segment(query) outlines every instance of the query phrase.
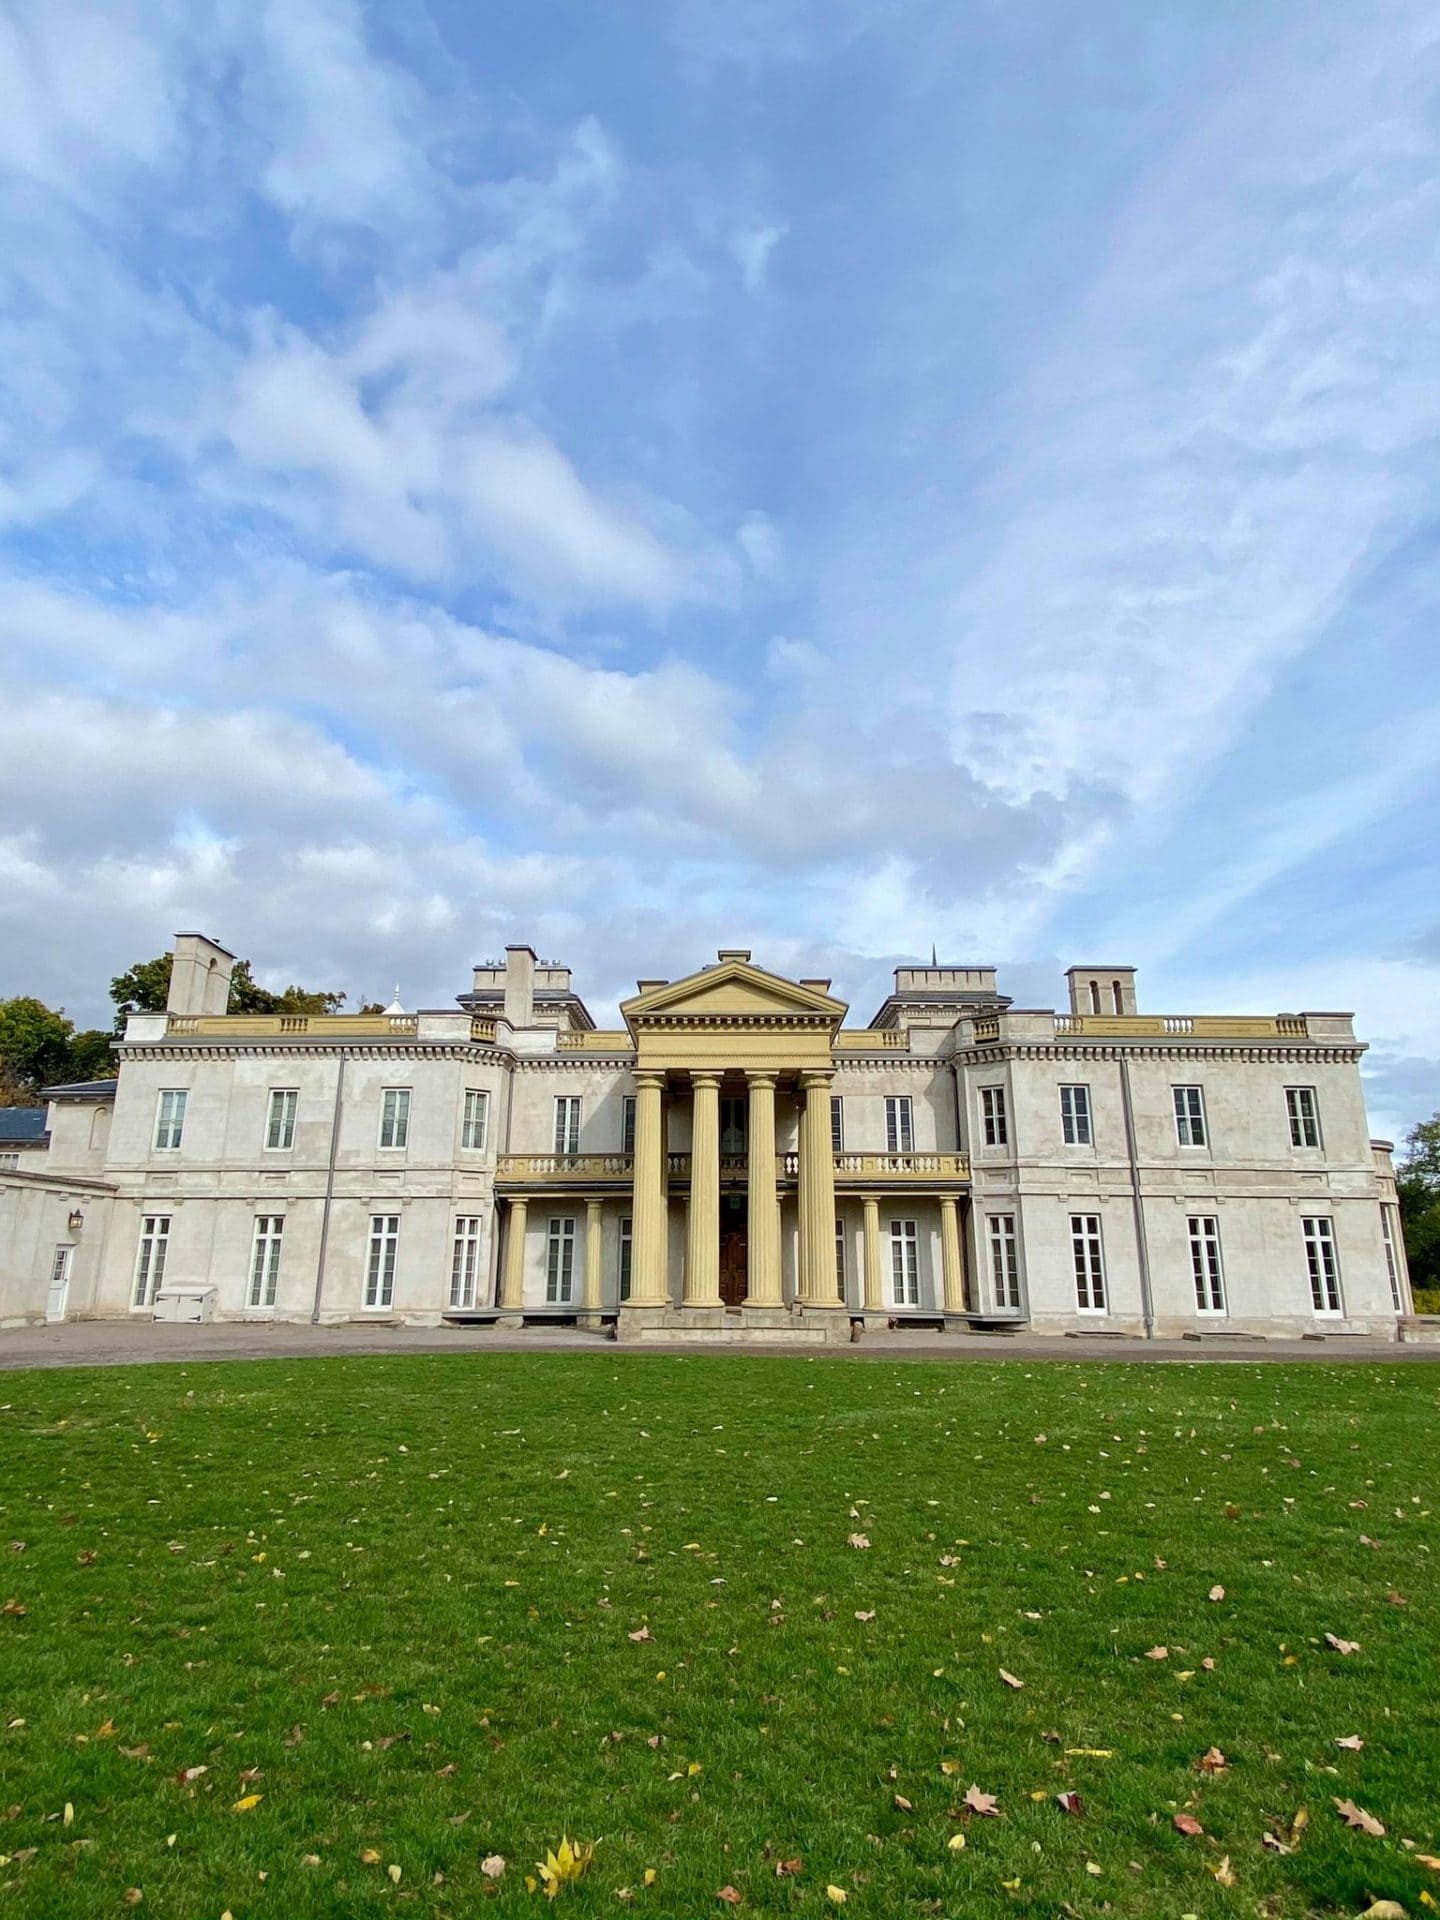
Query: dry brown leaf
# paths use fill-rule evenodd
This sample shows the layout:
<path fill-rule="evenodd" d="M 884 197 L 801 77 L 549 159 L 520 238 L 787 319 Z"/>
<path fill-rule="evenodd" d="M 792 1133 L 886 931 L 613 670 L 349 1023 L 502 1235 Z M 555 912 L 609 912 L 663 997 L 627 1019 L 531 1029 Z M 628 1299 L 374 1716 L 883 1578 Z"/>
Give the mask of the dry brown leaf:
<path fill-rule="evenodd" d="M 1349 1655 L 1360 1651 L 1360 1643 L 1342 1638 L 1332 1633 L 1327 1631 L 1324 1637 L 1327 1644 L 1333 1649 L 1343 1655 Z"/>
<path fill-rule="evenodd" d="M 362 1863 L 369 1865 L 379 1864 L 381 1860 L 381 1854 L 373 1848 L 368 1847 L 361 1850 L 359 1857 Z"/>
<path fill-rule="evenodd" d="M 1226 1597 L 1224 1586 L 1217 1584 L 1210 1589 L 1207 1597 L 1210 1601 L 1215 1602 L 1223 1601 Z"/>
<path fill-rule="evenodd" d="M 1068 1814 L 1077 1816 L 1083 1813 L 1083 1804 L 1080 1794 L 1072 1790 L 1057 1793 L 1055 1797 L 1057 1803 L 1061 1809 Z"/>
<path fill-rule="evenodd" d="M 847 1538 L 847 1543 L 850 1547 L 861 1550 L 869 1548 L 871 1543 L 867 1535 L 858 1532 L 850 1534 Z"/>
<path fill-rule="evenodd" d="M 1198 1836 L 1204 1833 L 1203 1825 L 1195 1816 L 1185 1813 L 1177 1813 L 1173 1818 L 1173 1825 L 1178 1832 L 1188 1836 Z"/>
<path fill-rule="evenodd" d="M 481 1863 L 481 1872 L 488 1878 L 493 1880 L 501 1878 L 505 1874 L 507 1863 L 505 1857 L 498 1854 L 493 1854 L 484 1858 Z"/>
<path fill-rule="evenodd" d="M 209 1771 L 208 1765 L 202 1764 L 182 1769 L 176 1775 L 177 1784 L 186 1785 L 191 1783 Z"/>
<path fill-rule="evenodd" d="M 998 1796 L 982 1791 L 977 1785 L 972 1784 L 966 1791 L 963 1804 L 968 1811 L 983 1816 L 998 1816 Z"/>
<path fill-rule="evenodd" d="M 854 1615 L 855 1619 L 863 1623 L 867 1623 L 876 1619 L 876 1613 L 874 1609 L 862 1611 L 856 1611 Z"/>
<path fill-rule="evenodd" d="M 743 1902 L 743 1895 L 732 1885 L 728 1884 L 717 1892 L 716 1897 L 719 1901 L 730 1905 L 737 1906 Z"/>
<path fill-rule="evenodd" d="M 803 1857 L 796 1856 L 777 1859 L 774 1870 L 776 1877 L 781 1878 L 798 1876 L 803 1870 Z"/>
<path fill-rule="evenodd" d="M 1217 1865 L 1209 1869 L 1219 1884 L 1226 1887 L 1232 1887 L 1236 1882 L 1236 1877 L 1231 1866 L 1230 1857 L 1226 1854 Z"/>
<path fill-rule="evenodd" d="M 1267 1831 L 1262 1836 L 1262 1846 L 1270 1851 L 1280 1855 L 1289 1855 L 1292 1851 L 1292 1847 L 1273 1832 Z"/>
<path fill-rule="evenodd" d="M 639 1629 L 629 1632 L 627 1636 L 631 1642 L 639 1643 L 651 1641 L 653 1637 L 648 1626 L 643 1626 Z"/>
<path fill-rule="evenodd" d="M 1168 1645 L 1157 1645 L 1148 1650 L 1145 1657 L 1151 1660 L 1160 1661 L 1167 1659 L 1169 1655 Z"/>
<path fill-rule="evenodd" d="M 1006 1685 L 1014 1690 L 1021 1690 L 1025 1683 L 1013 1674 L 1002 1667 L 999 1671 L 999 1676 Z"/>
<path fill-rule="evenodd" d="M 906 1812 L 913 1812 L 913 1806 L 910 1800 L 898 1793 L 893 1796 L 893 1803 L 897 1809 Z"/>
<path fill-rule="evenodd" d="M 1222 1751 L 1212 1745 L 1200 1758 L 1196 1764 L 1201 1773 L 1216 1774 L 1227 1770 L 1229 1762 Z"/>
<path fill-rule="evenodd" d="M 1385 1828 L 1381 1822 L 1366 1810 L 1358 1806 L 1353 1800 L 1336 1798 L 1333 1803 L 1346 1824 L 1373 1837 L 1384 1836 Z"/>
<path fill-rule="evenodd" d="M 1361 1751 L 1366 1743 L 1361 1736 L 1353 1734 L 1348 1736 L 1339 1737 L 1333 1742 L 1337 1747 L 1352 1751 Z"/>
<path fill-rule="evenodd" d="M 1407 1920 L 1405 1907 L 1392 1900 L 1384 1899 L 1373 1902 L 1363 1913 L 1360 1920 Z"/>
<path fill-rule="evenodd" d="M 1202 1669 L 1207 1672 L 1213 1672 L 1216 1668 L 1216 1662 L 1213 1657 L 1207 1656 L 1202 1658 L 1201 1665 Z"/>

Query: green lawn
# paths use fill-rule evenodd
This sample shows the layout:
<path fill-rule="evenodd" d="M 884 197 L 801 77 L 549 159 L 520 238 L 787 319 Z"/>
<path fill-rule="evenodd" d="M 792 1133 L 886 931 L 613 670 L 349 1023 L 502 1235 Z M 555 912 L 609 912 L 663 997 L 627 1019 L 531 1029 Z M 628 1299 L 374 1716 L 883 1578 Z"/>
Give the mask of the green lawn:
<path fill-rule="evenodd" d="M 561 1914 L 718 1915 L 728 1887 L 754 1912 L 822 1914 L 843 1889 L 847 1915 L 1290 1916 L 1356 1912 L 1385 1897 L 1417 1916 L 1440 1910 L 1440 1775 L 1434 1491 L 1440 1371 L 1425 1367 L 901 1363 L 560 1354 L 166 1366 L 6 1375 L 0 1414 L 0 1915 L 273 1916 L 548 1912 L 525 1878 L 562 1833 L 596 1845 L 592 1867 L 558 1897 Z M 1385 1825 L 1383 1838 L 1346 1826 L 1334 1800 L 1351 1799 Z M 1310 1819 L 1289 1853 L 1266 1849 L 1267 1829 L 1285 1840 L 1302 1806 Z M 998 1817 L 963 1811 L 969 1787 L 997 1796 Z"/>

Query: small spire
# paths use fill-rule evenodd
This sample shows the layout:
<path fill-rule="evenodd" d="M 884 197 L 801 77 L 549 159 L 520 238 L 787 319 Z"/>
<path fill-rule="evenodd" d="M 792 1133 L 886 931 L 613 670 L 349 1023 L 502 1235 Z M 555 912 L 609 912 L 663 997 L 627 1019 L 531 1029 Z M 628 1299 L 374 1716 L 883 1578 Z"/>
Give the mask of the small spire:
<path fill-rule="evenodd" d="M 406 1011 L 401 1003 L 399 983 L 396 983 L 394 990 L 394 998 L 391 1005 L 385 1009 L 386 1016 L 397 1016 L 404 1015 Z"/>
<path fill-rule="evenodd" d="M 932 968 L 938 965 L 936 942 L 932 941 L 932 955 L 931 964 Z"/>

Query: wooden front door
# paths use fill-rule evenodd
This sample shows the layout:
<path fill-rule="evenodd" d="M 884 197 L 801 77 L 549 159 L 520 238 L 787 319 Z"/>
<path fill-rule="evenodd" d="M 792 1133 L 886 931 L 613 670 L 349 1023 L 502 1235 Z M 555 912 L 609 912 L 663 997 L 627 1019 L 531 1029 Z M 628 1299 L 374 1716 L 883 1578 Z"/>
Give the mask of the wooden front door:
<path fill-rule="evenodd" d="M 719 1279 L 721 1299 L 728 1308 L 742 1305 L 746 1293 L 748 1254 L 746 1199 L 743 1194 L 727 1193 L 722 1196 L 720 1215 Z"/>

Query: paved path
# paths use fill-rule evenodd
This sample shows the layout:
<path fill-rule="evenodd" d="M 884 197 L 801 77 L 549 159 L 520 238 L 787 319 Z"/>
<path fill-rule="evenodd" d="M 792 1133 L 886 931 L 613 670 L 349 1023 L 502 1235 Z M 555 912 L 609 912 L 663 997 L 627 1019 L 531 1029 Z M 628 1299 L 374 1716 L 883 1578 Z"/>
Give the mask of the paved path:
<path fill-rule="evenodd" d="M 598 1334 L 557 1327 L 514 1331 L 444 1328 L 228 1324 L 184 1326 L 144 1322 L 76 1322 L 0 1331 L 0 1369 L 356 1355 L 564 1351 L 613 1357 L 618 1353 L 654 1356 L 695 1353 L 873 1360 L 1078 1360 L 1247 1363 L 1280 1361 L 1406 1363 L 1440 1360 L 1440 1345 L 1391 1344 L 1358 1339 L 1259 1341 L 1239 1338 L 1213 1342 L 920 1333 L 870 1334 L 854 1345 L 800 1347 L 758 1344 L 720 1348 L 706 1343 L 620 1347 Z"/>

